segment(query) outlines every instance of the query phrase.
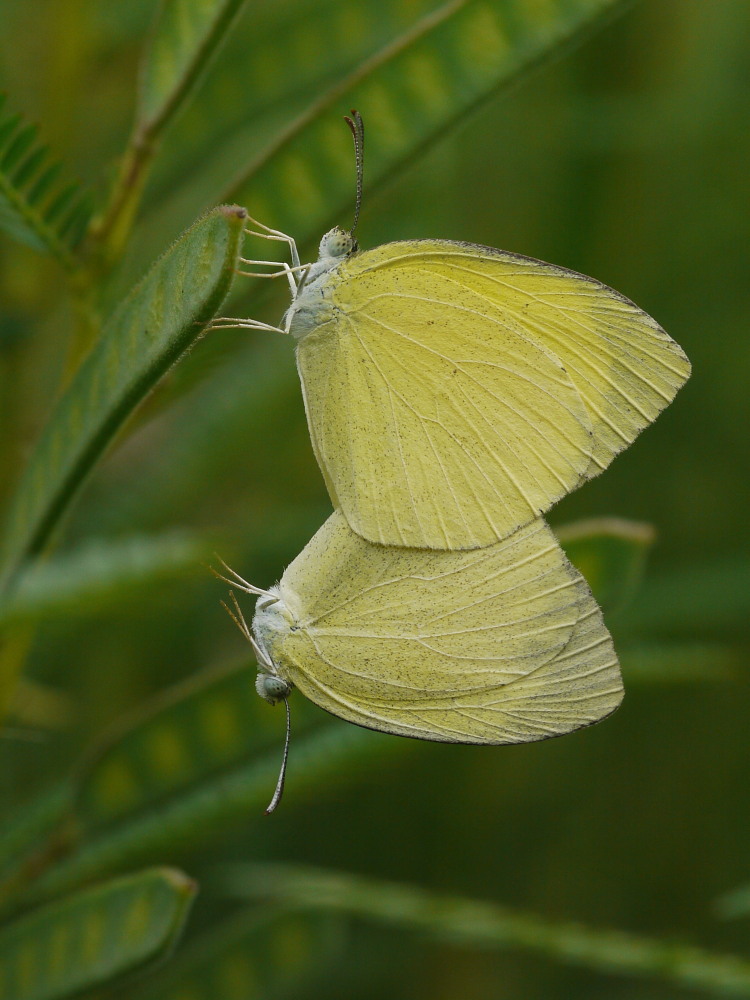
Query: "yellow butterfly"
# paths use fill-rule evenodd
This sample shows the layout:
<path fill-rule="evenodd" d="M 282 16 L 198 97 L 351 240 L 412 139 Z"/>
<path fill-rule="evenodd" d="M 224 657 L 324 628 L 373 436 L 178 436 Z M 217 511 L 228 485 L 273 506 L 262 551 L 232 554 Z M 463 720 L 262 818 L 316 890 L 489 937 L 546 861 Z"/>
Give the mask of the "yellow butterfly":
<path fill-rule="evenodd" d="M 334 505 L 343 511 L 351 527 L 366 539 L 388 545 L 467 550 L 492 544 L 537 517 L 563 496 L 603 470 L 671 400 L 690 374 L 690 364 L 682 350 L 652 318 L 623 296 L 594 279 L 526 257 L 486 247 L 443 240 L 402 241 L 359 253 L 354 235 L 361 196 L 363 130 L 360 116 L 348 120 L 357 148 L 357 206 L 352 233 L 335 228 L 322 238 L 317 262 L 302 266 L 292 238 L 262 225 L 255 234 L 289 243 L 293 265 L 276 262 L 289 281 L 293 299 L 280 329 L 248 319 L 222 322 L 289 333 L 297 340 L 297 360 L 313 447 Z"/>
<path fill-rule="evenodd" d="M 558 736 L 600 721 L 616 709 L 622 699 L 622 684 L 616 655 L 598 607 L 583 578 L 569 562 L 544 520 L 538 518 L 498 543 L 473 551 L 434 551 L 372 544 L 351 530 L 341 511 L 334 512 L 270 591 L 258 590 L 230 570 L 230 584 L 259 597 L 250 630 L 236 602 L 231 614 L 254 649 L 259 665 L 257 692 L 271 703 L 286 698 L 295 687 L 316 704 L 340 718 L 370 729 L 427 740 L 473 744 L 516 744 Z M 283 785 L 283 771 L 270 809 L 278 803 Z"/>

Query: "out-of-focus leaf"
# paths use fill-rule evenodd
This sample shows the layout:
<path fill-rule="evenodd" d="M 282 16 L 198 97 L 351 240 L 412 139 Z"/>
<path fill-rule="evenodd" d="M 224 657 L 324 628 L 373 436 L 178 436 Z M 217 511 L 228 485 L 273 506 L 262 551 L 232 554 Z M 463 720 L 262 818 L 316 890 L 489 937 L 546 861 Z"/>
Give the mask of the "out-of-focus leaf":
<path fill-rule="evenodd" d="M 141 132 L 153 133 L 164 126 L 179 110 L 223 42 L 246 0 L 162 0 L 141 72 L 140 99 L 138 113 L 138 126 Z"/>
<path fill-rule="evenodd" d="M 252 340 L 234 354 L 233 363 L 214 373 L 177 405 L 171 425 L 181 429 L 169 437 L 169 463 L 160 462 L 156 453 L 139 458 L 142 475 L 125 490 L 112 491 L 96 513 L 97 533 L 120 532 L 134 522 L 153 526 L 166 523 L 183 509 L 186 496 L 195 508 L 210 507 L 215 500 L 215 483 L 232 481 L 233 489 L 225 498 L 226 525 L 242 548 L 230 556 L 235 561 L 241 552 L 248 574 L 260 555 L 272 552 L 276 563 L 283 539 L 292 539 L 286 550 L 290 557 L 301 548 L 330 513 L 330 505 L 312 456 L 293 359 L 293 346 L 285 339 L 271 334 L 267 340 Z M 285 503 L 275 496 L 271 510 L 264 495 L 276 485 L 257 479 L 262 468 L 273 468 L 274 484 L 283 478 L 293 486 Z M 310 474 L 301 484 L 300 452 L 308 458 Z M 290 409 L 295 406 L 295 428 L 290 427 Z M 191 357 L 186 363 L 196 370 L 200 367 Z M 235 529 L 238 515 L 243 529 Z"/>
<path fill-rule="evenodd" d="M 640 632 L 648 632 L 674 634 L 726 635 L 727 630 L 745 630 L 750 616 L 750 564 L 746 559 L 730 557 L 723 560 L 701 565 L 694 562 L 675 571 L 647 577 L 627 610 L 627 622 Z"/>
<path fill-rule="evenodd" d="M 277 915 L 254 908 L 222 921 L 209 932 L 193 938 L 177 952 L 171 961 L 143 984 L 138 1000 L 207 1000 L 249 1000 L 293 995 L 341 951 L 340 918 L 321 919 L 321 915 L 289 914 Z"/>
<path fill-rule="evenodd" d="M 743 885 L 721 895 L 716 901 L 713 908 L 717 916 L 722 919 L 734 919 L 750 916 L 750 885 Z"/>
<path fill-rule="evenodd" d="M 0 606 L 0 625 L 20 621 L 48 620 L 52 617 L 89 616 L 107 607 L 124 595 L 156 581 L 178 577 L 195 568 L 209 553 L 208 544 L 197 537 L 183 532 L 176 531 L 152 536 L 138 536 L 110 541 L 93 540 L 72 551 L 56 554 L 47 561 L 37 563 L 23 576 L 19 585 L 5 604 Z"/>
<path fill-rule="evenodd" d="M 23 561 L 43 548 L 68 505 L 123 423 L 166 371 L 201 334 L 228 292 L 237 265 L 246 211 L 236 206 L 221 206 L 200 219 L 160 258 L 119 308 L 53 412 L 17 490 L 6 531 L 4 558 L 6 584 L 14 579 Z"/>
<path fill-rule="evenodd" d="M 0 901 L 12 893 L 12 887 L 23 881 L 28 873 L 32 871 L 41 852 L 50 847 L 52 839 L 59 840 L 64 836 L 64 819 L 71 810 L 74 793 L 74 784 L 69 782 L 62 782 L 43 792 L 15 811 L 13 816 L 5 817 L 0 827 L 0 879 L 6 883 L 0 890 Z"/>
<path fill-rule="evenodd" d="M 352 4 L 350 0 L 319 0 L 315 2 L 254 6 L 247 20 L 253 30 L 250 37 L 243 31 L 230 41 L 199 94 L 189 103 L 178 127 L 170 135 L 170 155 L 161 159 L 152 182 L 148 213 L 141 224 L 155 232 L 171 220 L 185 217 L 180 213 L 215 184 L 225 187 L 227 163 L 246 163 L 248 152 L 261 147 L 307 106 L 311 94 L 322 93 L 335 81 L 413 26 L 421 17 L 440 5 L 439 0 L 381 0 L 376 4 Z M 181 165 L 189 159 L 195 169 L 187 177 Z"/>
<path fill-rule="evenodd" d="M 280 741 L 280 719 L 256 694 L 253 672 L 249 667 L 236 665 L 222 670 L 207 671 L 164 693 L 132 719 L 126 720 L 90 752 L 82 768 L 75 813 L 88 835 L 121 820 L 131 818 L 188 789 Z"/>
<path fill-rule="evenodd" d="M 406 928 L 463 946 L 484 949 L 516 949 L 606 973 L 658 980 L 715 994 L 739 996 L 750 996 L 750 960 L 736 956 L 718 954 L 693 946 L 573 923 L 557 922 L 486 902 L 440 895 L 409 885 L 376 881 L 349 874 L 291 865 L 226 865 L 222 875 L 227 894 L 238 898 L 269 901 L 307 911 L 341 912 L 399 928 Z"/>
<path fill-rule="evenodd" d="M 33 730 L 60 730 L 69 728 L 76 715 L 75 700 L 66 692 L 27 677 L 20 677 L 10 709 L 10 715 L 14 723 L 21 723 L 31 728 L 27 738 L 35 738 Z M 43 732 L 36 732 L 36 738 L 44 739 Z"/>
<path fill-rule="evenodd" d="M 651 643 L 643 642 L 636 645 L 623 645 L 619 648 L 620 658 L 626 682 L 660 683 L 723 682 L 739 678 L 747 660 L 741 650 L 719 643 L 703 643 L 673 642 Z"/>
<path fill-rule="evenodd" d="M 0 933 L 0 953 L 3 957 L 0 973 L 0 997 L 4 1000 L 57 1000 L 104 983 L 154 960 L 169 951 L 181 931 L 195 891 L 195 883 L 179 871 L 162 867 L 141 872 L 98 885 L 56 902 L 13 923 Z"/>
<path fill-rule="evenodd" d="M 72 251 L 85 233 L 92 211 L 91 196 L 76 182 L 60 183 L 61 164 L 52 159 L 48 148 L 39 144 L 36 126 L 24 124 L 20 114 L 10 115 L 4 109 L 5 95 L 0 94 L 0 228 L 19 241 L 37 250 L 53 254 L 66 268 L 74 268 L 75 261 Z"/>
<path fill-rule="evenodd" d="M 586 579 L 600 605 L 607 611 L 615 611 L 629 599 L 640 581 L 648 552 L 656 536 L 652 525 L 615 518 L 601 518 L 581 521 L 556 527 L 555 532 L 569 558 Z"/>
<path fill-rule="evenodd" d="M 231 187 L 232 196 L 248 204 L 255 218 L 295 236 L 300 243 L 317 233 L 354 198 L 351 138 L 341 124 L 339 114 L 355 106 L 363 115 L 367 128 L 367 187 L 380 182 L 503 85 L 517 80 L 521 72 L 623 5 L 622 0 L 546 0 L 542 4 L 519 0 L 452 0 L 427 15 L 333 87 L 258 155 Z"/>
<path fill-rule="evenodd" d="M 24 899 L 40 900 L 127 865 L 151 862 L 166 853 L 181 856 L 234 825 L 260 820 L 273 792 L 281 761 L 283 722 L 279 712 L 273 713 L 255 694 L 250 675 L 238 672 L 203 686 L 194 695 L 188 684 L 185 700 L 168 695 L 163 710 L 123 733 L 82 768 L 73 811 L 77 833 L 76 848 L 32 884 Z M 350 725 L 332 724 L 293 741 L 284 807 L 289 810 L 332 780 L 343 781 L 376 757 L 381 768 L 390 756 L 413 750 L 414 741 L 394 740 Z M 270 723 L 261 723 L 252 702 L 265 709 Z M 274 748 L 265 750 L 271 740 L 268 725 L 278 726 Z"/>

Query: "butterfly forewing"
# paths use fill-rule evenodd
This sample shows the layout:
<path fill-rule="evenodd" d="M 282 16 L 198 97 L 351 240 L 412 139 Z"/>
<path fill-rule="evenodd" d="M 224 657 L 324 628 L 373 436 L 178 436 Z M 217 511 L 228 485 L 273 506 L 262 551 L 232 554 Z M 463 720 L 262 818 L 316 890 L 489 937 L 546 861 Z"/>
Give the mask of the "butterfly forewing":
<path fill-rule="evenodd" d="M 553 353 L 565 368 L 587 406 L 594 434 L 593 457 L 585 478 L 596 475 L 668 405 L 690 374 L 690 365 L 683 351 L 649 315 L 616 291 L 591 278 L 566 269 L 502 251 L 441 241 L 428 244 L 425 266 L 439 278 L 451 273 L 451 281 L 470 284 L 487 303 L 500 310 L 506 319 L 524 338 Z"/>
<path fill-rule="evenodd" d="M 333 499 L 359 534 L 384 544 L 451 549 L 482 547 L 510 534 L 597 472 L 667 405 L 690 371 L 683 352 L 650 317 L 605 285 L 563 269 L 492 249 L 442 241 L 392 243 L 345 260 L 332 274 L 326 289 L 328 319 L 300 340 L 297 355 L 313 445 Z"/>

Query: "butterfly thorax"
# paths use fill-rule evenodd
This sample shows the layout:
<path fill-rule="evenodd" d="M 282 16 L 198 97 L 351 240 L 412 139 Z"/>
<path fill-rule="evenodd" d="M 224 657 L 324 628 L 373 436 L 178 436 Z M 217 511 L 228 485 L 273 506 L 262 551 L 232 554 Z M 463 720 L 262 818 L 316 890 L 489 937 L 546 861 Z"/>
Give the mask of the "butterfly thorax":
<path fill-rule="evenodd" d="M 320 243 L 318 260 L 309 266 L 303 285 L 290 306 L 284 319 L 291 319 L 289 331 L 294 338 L 299 339 L 326 321 L 332 313 L 332 306 L 327 293 L 326 287 L 334 271 L 346 260 L 358 251 L 358 244 L 352 234 L 338 227 L 335 227 L 324 235 Z"/>
<path fill-rule="evenodd" d="M 258 664 L 258 675 L 256 679 L 256 690 L 259 695 L 272 704 L 289 695 L 292 685 L 285 672 L 283 658 L 278 655 L 283 638 L 293 629 L 297 627 L 296 621 L 283 599 L 277 586 L 268 591 L 270 596 L 262 596 L 257 602 L 252 624 L 252 631 L 262 657 Z"/>

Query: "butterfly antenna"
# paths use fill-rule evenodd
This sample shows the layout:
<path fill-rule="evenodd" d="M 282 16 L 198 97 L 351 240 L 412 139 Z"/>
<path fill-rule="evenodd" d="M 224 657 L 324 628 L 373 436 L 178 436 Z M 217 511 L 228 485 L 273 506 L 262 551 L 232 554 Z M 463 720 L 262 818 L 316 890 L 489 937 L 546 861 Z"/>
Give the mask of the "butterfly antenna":
<path fill-rule="evenodd" d="M 240 608 L 234 592 L 230 590 L 230 596 L 234 606 L 234 610 L 224 601 L 220 602 L 222 606 L 227 612 L 238 628 L 250 644 L 254 654 L 258 663 L 267 668 L 271 666 L 267 657 L 256 642 Z"/>
<path fill-rule="evenodd" d="M 280 802 L 283 794 L 287 766 L 290 738 L 290 710 L 288 697 L 284 697 L 284 701 L 286 712 L 286 735 L 282 763 L 275 791 L 271 800 L 265 811 L 266 816 L 274 811 Z"/>
<path fill-rule="evenodd" d="M 245 580 L 233 570 L 214 552 L 216 558 L 229 575 L 225 576 L 218 572 L 213 566 L 209 565 L 207 567 L 212 574 L 218 579 L 232 586 L 238 587 L 246 593 L 257 596 L 263 596 L 271 599 L 272 603 L 279 602 L 279 597 L 268 591 L 256 587 Z"/>
<path fill-rule="evenodd" d="M 351 113 L 352 117 L 343 116 L 352 133 L 354 141 L 357 179 L 356 188 L 356 199 L 354 219 L 351 231 L 352 236 L 357 228 L 359 217 L 362 197 L 363 183 L 364 126 L 362 118 L 359 112 L 353 109 Z"/>

